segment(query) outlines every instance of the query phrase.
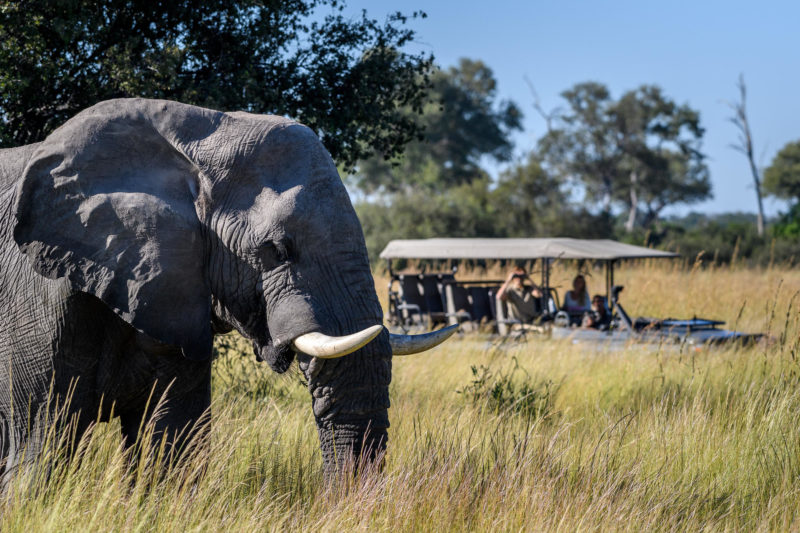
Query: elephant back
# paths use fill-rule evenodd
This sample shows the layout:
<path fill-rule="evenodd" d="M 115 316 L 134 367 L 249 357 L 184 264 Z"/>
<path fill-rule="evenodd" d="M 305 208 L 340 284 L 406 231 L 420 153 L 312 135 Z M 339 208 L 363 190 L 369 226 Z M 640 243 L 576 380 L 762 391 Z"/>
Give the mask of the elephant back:
<path fill-rule="evenodd" d="M 0 149 L 0 192 L 4 191 L 17 185 L 24 171 L 26 165 L 35 151 L 39 147 L 41 143 L 35 143 L 19 147 Z"/>

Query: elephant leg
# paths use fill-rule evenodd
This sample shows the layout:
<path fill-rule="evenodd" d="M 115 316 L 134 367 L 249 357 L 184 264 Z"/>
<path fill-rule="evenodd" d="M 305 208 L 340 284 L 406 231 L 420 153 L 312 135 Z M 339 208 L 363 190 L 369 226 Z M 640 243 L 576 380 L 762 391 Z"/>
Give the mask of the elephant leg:
<path fill-rule="evenodd" d="M 207 374 L 195 387 L 175 394 L 169 389 L 159 394 L 154 394 L 150 405 L 120 414 L 121 428 L 127 446 L 132 446 L 142 437 L 142 433 L 148 437 L 150 446 L 156 448 L 160 445 L 162 439 L 166 439 L 168 452 L 175 460 L 183 453 L 194 437 L 203 439 L 208 430 L 209 409 L 211 401 L 210 378 L 210 362 Z"/>
<path fill-rule="evenodd" d="M 3 466 L 1 486 L 5 489 L 9 483 L 21 470 L 36 469 L 35 477 L 39 479 L 47 479 L 52 466 L 51 461 L 64 461 L 81 460 L 73 454 L 80 440 L 95 419 L 90 409 L 66 409 L 50 401 L 40 406 L 38 411 L 23 419 L 10 423 L 4 418 L 2 422 L 3 452 L 6 459 Z"/>

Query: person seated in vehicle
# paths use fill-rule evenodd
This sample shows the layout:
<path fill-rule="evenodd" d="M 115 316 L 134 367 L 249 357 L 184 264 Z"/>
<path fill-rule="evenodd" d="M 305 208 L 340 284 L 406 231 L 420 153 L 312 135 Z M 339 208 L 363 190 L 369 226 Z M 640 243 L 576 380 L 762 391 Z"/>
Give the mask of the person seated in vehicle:
<path fill-rule="evenodd" d="M 572 316 L 581 316 L 585 313 L 591 311 L 591 302 L 587 288 L 585 278 L 579 274 L 573 279 L 573 289 L 566 292 L 563 305 L 563 309 Z"/>
<path fill-rule="evenodd" d="M 542 290 L 531 281 L 524 269 L 520 267 L 515 267 L 508 275 L 504 283 L 498 291 L 497 295 L 500 300 L 507 302 L 514 317 L 524 323 L 529 324 L 539 317 L 543 314 L 542 301 Z M 531 284 L 523 283 L 527 279 Z"/>
<path fill-rule="evenodd" d="M 586 328 L 597 329 L 603 331 L 609 329 L 611 322 L 611 317 L 606 305 L 605 299 L 602 295 L 596 294 L 592 300 L 592 309 L 584 315 L 582 322 L 582 327 Z"/>

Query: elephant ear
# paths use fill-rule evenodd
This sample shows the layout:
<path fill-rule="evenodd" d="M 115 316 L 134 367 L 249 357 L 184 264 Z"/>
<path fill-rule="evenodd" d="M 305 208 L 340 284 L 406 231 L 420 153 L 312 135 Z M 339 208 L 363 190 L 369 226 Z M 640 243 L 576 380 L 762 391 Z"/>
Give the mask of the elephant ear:
<path fill-rule="evenodd" d="M 38 273 L 49 278 L 67 278 L 74 289 L 95 295 L 136 329 L 159 341 L 181 347 L 186 358 L 200 360 L 210 357 L 212 344 L 210 289 L 205 267 L 205 249 L 196 207 L 197 169 L 155 129 L 147 113 L 123 100 L 117 105 L 101 105 L 77 115 L 44 141 L 28 163 L 17 194 L 15 240 Z"/>

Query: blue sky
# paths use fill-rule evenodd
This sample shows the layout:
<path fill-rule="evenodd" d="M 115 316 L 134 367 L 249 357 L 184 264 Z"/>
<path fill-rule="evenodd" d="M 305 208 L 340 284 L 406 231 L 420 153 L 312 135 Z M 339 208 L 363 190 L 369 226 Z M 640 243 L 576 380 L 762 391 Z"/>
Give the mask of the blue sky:
<path fill-rule="evenodd" d="M 544 130 L 544 123 L 531 107 L 532 98 L 523 76 L 533 81 L 544 108 L 551 109 L 562 104 L 558 94 L 576 82 L 591 80 L 605 83 L 615 96 L 644 83 L 661 85 L 667 95 L 700 111 L 705 132 L 704 145 L 713 184 L 714 199 L 703 203 L 671 210 L 677 214 L 692 210 L 711 212 L 756 211 L 755 195 L 746 159 L 727 146 L 736 139 L 736 128 L 726 119 L 731 114 L 723 101 L 737 98 L 736 79 L 743 72 L 748 89 L 748 107 L 758 163 L 766 167 L 783 144 L 800 137 L 800 1 L 624 1 L 490 1 L 348 0 L 347 12 L 356 13 L 364 8 L 372 17 L 383 18 L 387 12 L 424 10 L 429 18 L 410 22 L 419 34 L 410 51 L 431 51 L 440 65 L 451 66 L 461 57 L 481 59 L 495 71 L 500 97 L 514 100 L 525 113 L 525 131 L 515 136 L 518 154 L 530 149 Z M 769 215 L 784 208 L 784 203 L 767 200 L 765 206 Z"/>

